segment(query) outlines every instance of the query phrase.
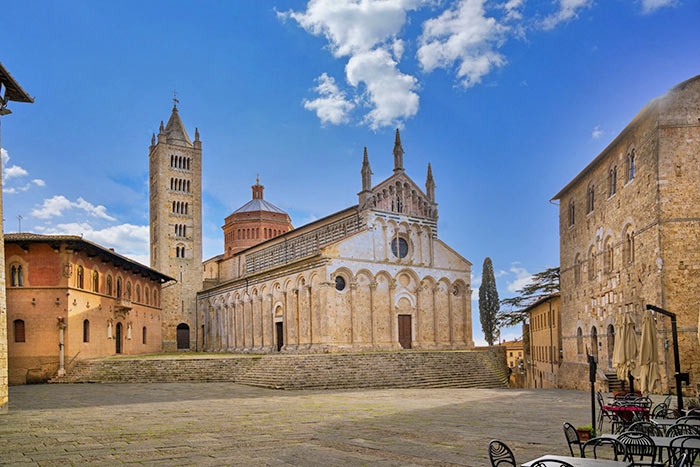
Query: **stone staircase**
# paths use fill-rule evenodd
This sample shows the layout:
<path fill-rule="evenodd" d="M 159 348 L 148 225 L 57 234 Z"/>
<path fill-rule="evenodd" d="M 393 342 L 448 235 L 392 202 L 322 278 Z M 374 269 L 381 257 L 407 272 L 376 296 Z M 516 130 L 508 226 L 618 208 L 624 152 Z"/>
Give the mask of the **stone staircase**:
<path fill-rule="evenodd" d="M 608 382 L 608 391 L 614 393 L 622 390 L 623 386 L 622 381 L 619 380 L 615 371 L 610 372 L 604 372 Z"/>
<path fill-rule="evenodd" d="M 344 389 L 367 388 L 502 388 L 507 386 L 507 371 L 501 355 L 491 351 L 437 351 L 433 352 L 411 351 L 371 353 L 250 356 L 211 358 L 161 358 L 80 360 L 65 377 L 55 378 L 50 382 L 64 383 L 197 382 L 232 382 L 254 386 L 278 389 Z"/>

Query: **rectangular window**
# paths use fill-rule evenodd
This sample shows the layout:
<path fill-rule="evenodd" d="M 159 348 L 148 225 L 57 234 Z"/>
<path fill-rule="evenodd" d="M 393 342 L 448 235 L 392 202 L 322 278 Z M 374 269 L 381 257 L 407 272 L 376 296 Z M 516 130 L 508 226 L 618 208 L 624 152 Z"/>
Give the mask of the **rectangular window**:
<path fill-rule="evenodd" d="M 15 320 L 14 323 L 14 332 L 15 342 L 25 342 L 25 324 L 23 320 Z"/>

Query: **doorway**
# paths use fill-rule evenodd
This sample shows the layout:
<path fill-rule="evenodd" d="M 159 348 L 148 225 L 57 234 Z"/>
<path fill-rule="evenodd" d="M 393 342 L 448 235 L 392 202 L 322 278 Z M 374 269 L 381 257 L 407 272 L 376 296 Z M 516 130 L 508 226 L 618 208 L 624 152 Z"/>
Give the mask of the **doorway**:
<path fill-rule="evenodd" d="M 116 339 L 116 354 L 121 354 L 122 352 L 122 325 L 121 323 L 117 323 L 116 328 L 115 341 Z"/>
<path fill-rule="evenodd" d="M 282 348 L 284 344 L 283 331 L 283 322 L 276 322 L 275 324 L 276 336 L 277 341 L 276 342 L 276 348 L 278 352 L 281 351 Z"/>
<path fill-rule="evenodd" d="M 177 343 L 177 349 L 182 350 L 189 349 L 190 345 L 189 343 L 190 335 L 189 327 L 186 323 L 182 323 L 177 326 L 177 337 L 176 335 Z"/>
<path fill-rule="evenodd" d="M 398 315 L 398 334 L 400 346 L 404 349 L 410 349 L 412 344 L 411 329 L 411 315 Z"/>

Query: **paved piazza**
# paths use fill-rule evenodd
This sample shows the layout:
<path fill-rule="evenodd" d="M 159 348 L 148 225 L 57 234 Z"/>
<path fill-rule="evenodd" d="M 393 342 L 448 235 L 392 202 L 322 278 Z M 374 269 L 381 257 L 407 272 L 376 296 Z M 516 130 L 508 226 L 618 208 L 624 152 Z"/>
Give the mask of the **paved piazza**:
<path fill-rule="evenodd" d="M 504 440 L 513 448 L 517 461 L 526 461 L 546 452 L 565 453 L 567 449 L 560 424 L 567 420 L 578 425 L 588 424 L 590 418 L 589 393 L 558 390 L 495 390 L 461 389 L 315 391 L 277 391 L 224 383 L 172 383 L 168 384 L 96 384 L 15 386 L 10 388 L 10 412 L 0 417 L 0 463 L 48 465 L 137 463 L 175 465 L 301 465 L 305 466 L 354 465 L 488 465 L 487 444 L 492 437 Z"/>

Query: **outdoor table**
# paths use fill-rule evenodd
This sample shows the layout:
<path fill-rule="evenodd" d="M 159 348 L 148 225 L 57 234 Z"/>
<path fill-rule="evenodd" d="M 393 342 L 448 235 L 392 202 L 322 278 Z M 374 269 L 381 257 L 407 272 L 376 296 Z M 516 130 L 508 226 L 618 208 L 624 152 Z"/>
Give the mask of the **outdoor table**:
<path fill-rule="evenodd" d="M 619 418 L 629 422 L 633 417 L 633 412 L 641 412 L 646 420 L 649 418 L 649 409 L 647 408 L 631 406 L 615 406 L 607 405 L 602 407 L 602 410 L 605 412 L 615 413 Z"/>
<path fill-rule="evenodd" d="M 633 462 L 623 461 L 617 461 L 598 459 L 585 458 L 554 455 L 545 455 L 538 458 L 522 464 L 521 467 L 528 467 L 541 460 L 557 460 L 566 462 L 575 467 L 629 467 L 633 466 Z"/>
<path fill-rule="evenodd" d="M 676 423 L 678 419 L 658 418 L 660 419 L 652 419 L 652 421 L 659 425 L 666 427 L 669 426 L 676 424 Z"/>
<path fill-rule="evenodd" d="M 669 448 L 671 440 L 675 438 L 671 437 L 664 437 L 652 436 L 650 437 L 657 447 L 658 448 Z M 687 448 L 696 449 L 700 450 L 700 440 L 691 439 L 693 440 L 689 440 L 685 446 Z M 607 438 L 618 439 L 620 435 L 618 434 L 604 434 L 600 437 Z"/>

